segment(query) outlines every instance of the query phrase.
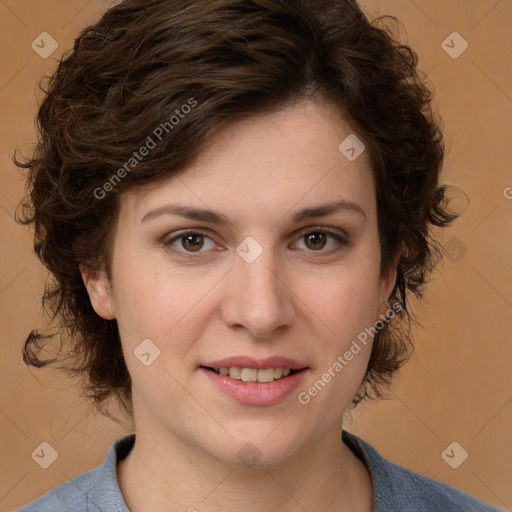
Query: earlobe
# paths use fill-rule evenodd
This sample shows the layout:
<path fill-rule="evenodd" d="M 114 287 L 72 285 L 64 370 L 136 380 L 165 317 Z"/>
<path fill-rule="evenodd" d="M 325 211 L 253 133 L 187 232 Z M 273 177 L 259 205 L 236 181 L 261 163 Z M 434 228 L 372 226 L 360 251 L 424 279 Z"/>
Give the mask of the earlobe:
<path fill-rule="evenodd" d="M 112 299 L 110 282 L 105 271 L 81 264 L 79 268 L 92 305 L 96 313 L 104 319 L 111 320 L 115 318 L 114 309 L 112 303 Z"/>

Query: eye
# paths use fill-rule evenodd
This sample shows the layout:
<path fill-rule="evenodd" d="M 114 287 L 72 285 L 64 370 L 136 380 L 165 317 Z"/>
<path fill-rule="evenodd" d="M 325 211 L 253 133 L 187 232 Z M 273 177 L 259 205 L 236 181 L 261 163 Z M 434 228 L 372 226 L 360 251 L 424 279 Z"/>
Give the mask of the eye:
<path fill-rule="evenodd" d="M 319 252 L 324 255 L 327 254 L 333 254 L 339 251 L 345 246 L 349 245 L 345 237 L 329 230 L 321 229 L 316 229 L 303 232 L 299 240 L 304 242 L 304 244 L 309 252 Z M 329 245 L 329 239 L 334 242 L 330 244 L 335 246 L 327 250 L 322 250 Z M 292 249 L 294 247 L 297 243 L 292 245 Z"/>
<path fill-rule="evenodd" d="M 184 232 L 182 231 L 171 238 L 164 240 L 164 246 L 171 246 L 178 252 L 191 254 L 203 252 L 207 252 L 202 250 L 206 245 L 206 249 L 208 249 L 206 241 L 210 242 L 212 246 L 210 249 L 214 248 L 215 246 L 214 242 L 209 237 L 206 233 L 195 231 L 188 231 Z"/>

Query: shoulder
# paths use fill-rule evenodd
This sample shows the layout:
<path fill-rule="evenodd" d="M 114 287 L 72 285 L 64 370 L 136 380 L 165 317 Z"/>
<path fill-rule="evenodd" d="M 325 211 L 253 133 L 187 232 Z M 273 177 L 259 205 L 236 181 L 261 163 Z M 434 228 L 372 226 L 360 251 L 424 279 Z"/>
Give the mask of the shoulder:
<path fill-rule="evenodd" d="M 98 469 L 96 468 L 72 479 L 52 489 L 43 495 L 18 510 L 18 512 L 65 512 L 68 510 L 88 510 L 88 498 L 91 493 L 91 484 L 95 479 Z"/>
<path fill-rule="evenodd" d="M 342 436 L 343 440 L 367 466 L 371 474 L 374 490 L 374 512 L 397 510 L 404 512 L 464 512 L 502 512 L 502 510 L 486 503 L 469 494 L 449 485 L 409 470 L 382 457 L 375 448 L 358 437 L 344 430 Z"/>
<path fill-rule="evenodd" d="M 18 512 L 102 512 L 106 510 L 114 512 L 129 512 L 121 493 L 116 476 L 116 465 L 119 460 L 126 456 L 133 446 L 135 441 L 135 434 L 132 433 L 117 440 L 112 444 L 103 463 L 99 466 L 76 477 L 52 489 L 43 495 L 19 509 Z"/>

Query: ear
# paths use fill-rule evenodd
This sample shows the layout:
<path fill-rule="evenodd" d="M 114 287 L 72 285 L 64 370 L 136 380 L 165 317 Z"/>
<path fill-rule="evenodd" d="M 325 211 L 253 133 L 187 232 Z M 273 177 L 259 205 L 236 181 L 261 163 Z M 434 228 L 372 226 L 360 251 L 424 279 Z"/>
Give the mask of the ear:
<path fill-rule="evenodd" d="M 79 268 L 92 305 L 96 313 L 101 317 L 105 319 L 110 320 L 115 318 L 114 309 L 112 303 L 112 298 L 110 282 L 105 271 L 94 268 L 92 266 L 79 264 Z"/>
<path fill-rule="evenodd" d="M 377 313 L 377 320 L 379 320 L 383 317 L 385 317 L 389 307 L 388 300 L 396 284 L 398 263 L 403 250 L 403 246 L 396 251 L 392 265 L 387 274 L 381 277 L 380 283 L 379 300 L 379 307 Z"/>

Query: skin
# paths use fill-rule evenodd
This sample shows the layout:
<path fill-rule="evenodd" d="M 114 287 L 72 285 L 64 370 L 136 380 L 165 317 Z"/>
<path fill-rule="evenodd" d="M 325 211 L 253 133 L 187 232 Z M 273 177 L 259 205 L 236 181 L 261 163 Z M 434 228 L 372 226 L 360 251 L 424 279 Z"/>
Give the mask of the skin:
<path fill-rule="evenodd" d="M 367 152 L 352 162 L 340 153 L 337 146 L 354 131 L 334 105 L 323 101 L 305 101 L 276 112 L 237 121 L 220 129 L 192 165 L 177 176 L 127 192 L 122 198 L 114 236 L 111 282 L 102 270 L 82 272 L 94 308 L 103 318 L 116 318 L 120 326 L 123 349 L 132 380 L 136 444 L 130 455 L 118 465 L 118 481 L 130 511 L 214 511 L 309 510 L 372 511 L 372 482 L 367 468 L 341 440 L 342 420 L 363 379 L 370 354 L 371 341 L 305 406 L 298 401 L 297 392 L 307 390 L 350 346 L 354 339 L 388 310 L 387 301 L 396 281 L 396 267 L 387 276 L 380 276 L 380 254 L 374 181 Z M 234 355 L 268 356 L 281 355 L 304 361 L 309 368 L 299 389 L 275 405 L 242 405 L 221 393 L 197 367 L 203 363 Z M 212 209 L 224 214 L 234 223 L 229 227 L 165 213 L 142 223 L 145 214 L 169 203 Z M 291 220 L 294 211 L 342 199 L 359 204 L 365 215 L 346 210 L 297 223 Z M 149 337 L 162 353 L 151 365 L 145 366 L 133 354 L 135 347 Z M 253 263 L 246 263 L 235 250 L 248 235 L 254 238 L 264 251 Z M 262 454 L 254 467 L 243 466 L 236 453 L 250 441 Z M 303 235 L 327 229 L 349 237 L 345 246 L 329 235 L 323 245 Z M 188 244 L 178 237 L 171 245 L 170 239 L 189 227 L 208 234 Z"/>

